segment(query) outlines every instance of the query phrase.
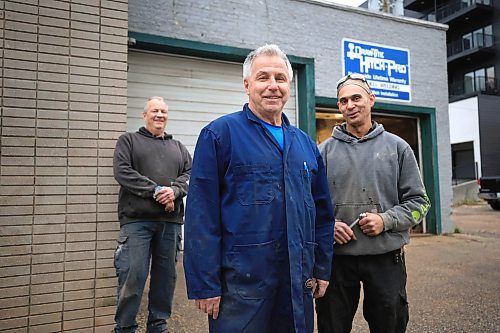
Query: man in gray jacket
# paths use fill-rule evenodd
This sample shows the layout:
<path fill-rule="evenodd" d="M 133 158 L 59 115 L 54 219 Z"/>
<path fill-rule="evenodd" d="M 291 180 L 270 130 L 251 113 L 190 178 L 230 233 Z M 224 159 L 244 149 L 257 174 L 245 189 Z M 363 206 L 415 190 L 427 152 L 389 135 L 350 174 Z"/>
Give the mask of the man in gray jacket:
<path fill-rule="evenodd" d="M 115 178 L 120 185 L 118 204 L 118 216 L 120 223 L 120 233 L 114 258 L 114 262 L 118 279 L 115 333 L 135 333 L 137 326 L 136 319 L 151 261 L 151 270 L 147 328 L 147 333 L 167 332 L 166 321 L 170 316 L 176 279 L 176 270 L 177 252 L 180 246 L 181 228 L 184 213 L 183 198 L 187 193 L 189 176 L 191 171 L 191 157 L 184 145 L 165 133 L 168 116 L 168 108 L 162 97 L 153 97 L 146 102 L 143 114 L 145 125 L 134 133 L 125 133 L 118 139 L 114 153 L 113 165 Z"/>
<path fill-rule="evenodd" d="M 353 318 L 358 306 L 361 284 L 363 284 L 364 295 L 363 314 L 368 323 L 371 333 L 396 333 L 405 332 L 409 316 L 406 292 L 406 272 L 403 246 L 409 242 L 409 230 L 424 218 L 430 206 L 412 149 L 404 140 L 384 130 L 383 126 L 371 120 L 371 110 L 376 98 L 363 74 L 349 74 L 337 82 L 338 106 L 345 120 L 343 124 L 334 128 L 332 136 L 320 145 L 320 150 L 326 165 L 327 175 L 336 218 L 334 237 L 335 245 L 331 280 L 324 298 L 317 299 L 318 332 L 323 333 L 347 333 L 351 331 Z"/>

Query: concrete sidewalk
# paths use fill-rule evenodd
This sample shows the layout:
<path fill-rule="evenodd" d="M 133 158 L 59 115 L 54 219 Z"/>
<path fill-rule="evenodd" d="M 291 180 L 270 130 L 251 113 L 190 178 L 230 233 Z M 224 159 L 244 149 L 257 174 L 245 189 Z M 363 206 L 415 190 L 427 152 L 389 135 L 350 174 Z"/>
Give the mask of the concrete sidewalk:
<path fill-rule="evenodd" d="M 458 233 L 444 236 L 420 235 L 413 235 L 407 250 L 408 289 L 410 308 L 410 320 L 407 333 L 456 333 L 460 332 L 477 333 L 500 332 L 500 212 L 492 210 L 488 205 L 482 203 L 477 205 L 454 207 L 452 218 L 456 224 Z M 187 300 L 184 277 L 182 267 L 179 262 L 178 271 L 179 277 L 174 302 L 174 312 L 169 323 L 172 333 L 188 333 L 208 332 L 206 317 L 195 310 L 193 302 Z M 359 307 L 354 323 L 352 333 L 362 333 L 369 332 L 362 316 L 362 311 Z M 146 310 L 143 306 L 138 320 L 144 325 Z"/>

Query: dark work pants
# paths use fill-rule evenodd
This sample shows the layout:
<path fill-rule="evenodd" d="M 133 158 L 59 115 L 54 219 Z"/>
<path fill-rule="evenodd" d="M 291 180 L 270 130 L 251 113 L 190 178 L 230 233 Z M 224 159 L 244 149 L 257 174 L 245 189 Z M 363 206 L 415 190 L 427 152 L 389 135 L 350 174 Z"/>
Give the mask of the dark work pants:
<path fill-rule="evenodd" d="M 150 261 L 151 266 L 147 329 L 147 333 L 159 333 L 166 329 L 166 321 L 171 315 L 173 297 L 176 281 L 176 264 L 181 235 L 181 225 L 176 223 L 143 221 L 130 223 L 121 226 L 114 262 L 118 278 L 117 295 L 117 306 L 115 318 L 115 333 L 134 333 L 137 328 L 136 316 L 139 309 L 144 288 L 149 273 Z"/>
<path fill-rule="evenodd" d="M 352 256 L 334 255 L 331 278 L 329 286 L 324 297 L 316 300 L 317 321 L 319 333 L 349 333 L 352 328 L 352 322 L 357 309 L 360 296 L 360 287 L 362 282 L 364 291 L 363 314 L 368 323 L 371 333 L 404 333 L 409 319 L 408 306 L 406 292 L 406 270 L 403 255 L 397 250 L 385 254 L 377 255 Z"/>

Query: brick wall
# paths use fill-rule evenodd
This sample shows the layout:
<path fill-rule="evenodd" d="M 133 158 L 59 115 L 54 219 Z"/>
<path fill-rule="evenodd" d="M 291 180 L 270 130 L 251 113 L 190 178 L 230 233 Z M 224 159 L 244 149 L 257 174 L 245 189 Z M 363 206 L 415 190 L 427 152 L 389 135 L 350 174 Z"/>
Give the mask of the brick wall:
<path fill-rule="evenodd" d="M 124 0 L 0 0 L 0 104 L 1 108 L 0 167 L 0 332 L 109 332 L 113 322 L 116 281 L 112 261 L 117 231 L 116 200 L 117 186 L 112 176 L 112 157 L 115 140 L 126 128 L 128 2 Z"/>

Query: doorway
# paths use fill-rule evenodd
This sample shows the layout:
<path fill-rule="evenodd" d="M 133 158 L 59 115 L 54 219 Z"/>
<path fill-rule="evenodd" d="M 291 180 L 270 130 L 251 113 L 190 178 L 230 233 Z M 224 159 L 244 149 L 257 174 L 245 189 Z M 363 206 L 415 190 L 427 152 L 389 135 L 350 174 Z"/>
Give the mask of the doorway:
<path fill-rule="evenodd" d="M 377 112 L 372 112 L 372 120 L 384 126 L 385 130 L 398 136 L 405 140 L 409 144 L 413 151 L 420 169 L 422 170 L 421 160 L 420 159 L 421 153 L 419 118 L 410 116 L 396 115 Z M 319 144 L 331 136 L 334 127 L 343 123 L 344 119 L 338 109 L 322 108 L 318 107 L 316 110 L 316 143 Z M 425 232 L 425 220 L 410 231 L 420 233 Z"/>
<path fill-rule="evenodd" d="M 408 143 L 413 150 L 418 163 L 420 166 L 420 162 L 419 125 L 418 117 L 413 117 L 380 113 L 373 113 L 371 119 L 384 126 L 385 130 L 402 138 Z M 334 127 L 344 122 L 343 118 L 340 112 L 335 109 L 317 108 L 316 117 L 316 143 L 319 144 L 326 139 L 331 136 Z"/>
<path fill-rule="evenodd" d="M 474 160 L 474 150 L 473 143 L 472 141 L 466 142 L 454 144 L 451 145 L 452 149 L 452 185 L 456 185 L 465 182 L 473 180 L 477 178 L 476 164 Z"/>

